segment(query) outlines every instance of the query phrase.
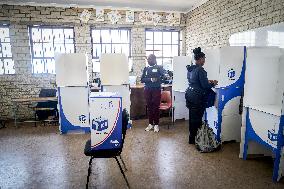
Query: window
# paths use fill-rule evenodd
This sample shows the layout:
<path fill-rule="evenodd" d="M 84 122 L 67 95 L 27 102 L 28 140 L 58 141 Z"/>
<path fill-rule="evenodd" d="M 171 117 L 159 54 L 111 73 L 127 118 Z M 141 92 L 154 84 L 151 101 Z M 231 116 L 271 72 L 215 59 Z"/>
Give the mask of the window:
<path fill-rule="evenodd" d="M 282 48 L 284 48 L 284 32 L 277 32 L 269 31 L 267 32 L 268 34 L 267 42 L 268 46 L 274 46 Z"/>
<path fill-rule="evenodd" d="M 253 31 L 246 31 L 248 32 L 237 33 L 232 35 L 229 40 L 230 46 L 255 46 L 255 32 Z"/>
<path fill-rule="evenodd" d="M 146 32 L 146 57 L 150 54 L 152 54 L 156 55 L 157 59 L 157 63 L 158 65 L 162 65 L 166 70 L 171 70 L 172 72 L 172 58 L 175 56 L 179 56 L 180 54 L 180 33 L 179 31 L 169 30 L 161 30 L 163 31 L 151 30 L 147 29 Z"/>
<path fill-rule="evenodd" d="M 7 74 L 15 74 L 14 63 L 13 57 L 12 55 L 10 39 L 9 34 L 9 26 L 7 25 L 0 25 L 0 75 Z"/>
<path fill-rule="evenodd" d="M 92 44 L 92 54 L 93 68 L 93 72 L 100 72 L 100 55 L 103 53 L 122 53 L 126 54 L 127 57 L 128 55 L 129 63 L 129 69 L 131 70 L 132 65 L 131 56 L 131 50 L 130 33 L 130 29 L 121 28 L 119 29 L 97 29 L 93 28 L 91 32 Z"/>
<path fill-rule="evenodd" d="M 32 69 L 33 73 L 50 73 L 55 74 L 55 62 L 54 57 L 55 53 L 75 53 L 74 36 L 74 29 L 70 27 L 62 27 L 58 28 L 54 27 L 36 26 L 31 26 L 29 29 L 32 59 Z"/>

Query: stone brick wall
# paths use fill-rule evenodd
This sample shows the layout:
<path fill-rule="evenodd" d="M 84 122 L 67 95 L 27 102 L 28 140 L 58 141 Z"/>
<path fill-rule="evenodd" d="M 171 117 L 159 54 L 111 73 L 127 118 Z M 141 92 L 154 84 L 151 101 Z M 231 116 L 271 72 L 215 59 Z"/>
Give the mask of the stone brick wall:
<path fill-rule="evenodd" d="M 209 0 L 209 1 L 197 8 L 187 14 L 186 39 L 187 48 L 186 49 L 187 54 L 191 53 L 192 49 L 199 46 L 205 48 L 227 46 L 229 45 L 229 38 L 232 34 L 248 30 L 271 25 L 277 23 L 284 22 L 284 0 Z"/>
<path fill-rule="evenodd" d="M 10 26 L 10 33 L 13 57 L 14 58 L 16 75 L 0 75 L 0 118 L 10 119 L 13 118 L 13 106 L 11 100 L 16 98 L 31 97 L 37 97 L 41 88 L 52 88 L 55 81 L 55 75 L 51 74 L 32 74 L 32 70 L 30 50 L 28 31 L 28 26 L 35 24 L 48 25 L 52 26 L 57 25 L 71 26 L 74 27 L 75 37 L 75 46 L 76 52 L 81 52 L 88 53 L 89 57 L 89 65 L 90 81 L 96 76 L 92 73 L 91 52 L 91 46 L 90 27 L 104 27 L 109 28 L 126 27 L 131 28 L 131 34 L 133 65 L 133 72 L 129 74 L 140 76 L 142 70 L 145 65 L 145 28 L 172 28 L 183 29 L 185 26 L 185 15 L 182 15 L 181 24 L 176 26 L 171 27 L 164 21 L 156 26 L 150 25 L 142 25 L 138 20 L 138 13 L 135 14 L 135 23 L 131 24 L 125 22 L 125 11 L 121 11 L 122 19 L 115 25 L 110 25 L 106 16 L 104 22 L 97 23 L 94 17 L 95 13 L 95 9 L 87 9 L 93 13 L 92 16 L 87 24 L 80 24 L 79 16 L 83 9 L 77 8 L 42 7 L 10 5 L 0 5 L 0 23 L 8 23 Z M 32 116 L 32 111 L 26 106 L 24 106 L 19 109 L 18 118 L 27 118 Z M 185 54 L 185 47 L 181 51 Z M 183 41 L 183 48 L 185 45 L 185 41 Z M 185 38 L 185 33 L 183 30 L 183 35 Z M 104 13 L 108 13 L 107 9 Z"/>

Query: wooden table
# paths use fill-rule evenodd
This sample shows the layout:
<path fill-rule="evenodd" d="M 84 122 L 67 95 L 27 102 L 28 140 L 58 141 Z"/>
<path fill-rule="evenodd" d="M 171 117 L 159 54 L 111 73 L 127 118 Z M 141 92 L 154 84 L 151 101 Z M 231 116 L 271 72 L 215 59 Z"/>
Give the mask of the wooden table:
<path fill-rule="evenodd" d="M 14 124 L 16 128 L 17 126 L 17 116 L 18 108 L 20 103 L 34 103 L 43 102 L 54 101 L 58 101 L 57 97 L 33 97 L 29 98 L 25 98 L 15 99 L 12 100 L 14 113 Z"/>

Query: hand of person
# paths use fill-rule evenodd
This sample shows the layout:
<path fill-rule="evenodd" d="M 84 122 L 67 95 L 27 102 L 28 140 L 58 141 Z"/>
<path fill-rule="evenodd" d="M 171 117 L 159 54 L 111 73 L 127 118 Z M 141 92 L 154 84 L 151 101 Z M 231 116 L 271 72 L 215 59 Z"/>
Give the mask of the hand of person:
<path fill-rule="evenodd" d="M 212 82 L 214 85 L 215 87 L 218 83 L 218 81 L 217 80 L 213 80 Z"/>
<path fill-rule="evenodd" d="M 157 82 L 159 80 L 156 78 L 151 78 L 152 83 L 153 82 Z"/>

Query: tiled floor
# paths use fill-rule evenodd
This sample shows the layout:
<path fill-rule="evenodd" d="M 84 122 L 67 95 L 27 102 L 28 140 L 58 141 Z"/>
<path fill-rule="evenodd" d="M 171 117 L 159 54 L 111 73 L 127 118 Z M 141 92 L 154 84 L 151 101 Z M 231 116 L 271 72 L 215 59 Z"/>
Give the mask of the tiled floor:
<path fill-rule="evenodd" d="M 182 121 L 177 123 L 174 128 L 172 127 L 168 131 L 166 126 L 162 126 L 159 133 L 145 132 L 144 129 L 147 124 L 146 120 L 134 121 L 133 128 L 127 132 L 126 143 L 122 154 L 128 169 L 126 173 L 132 188 L 189 188 L 193 189 L 198 188 L 219 188 L 229 189 L 254 188 L 258 189 L 265 188 L 284 188 L 284 179 L 279 183 L 276 184 L 272 182 L 272 160 L 268 158 L 252 159 L 245 161 L 238 158 L 239 148 L 239 143 L 229 143 L 224 145 L 220 151 L 214 153 L 202 154 L 197 151 L 193 145 L 187 144 L 188 136 L 187 122 Z M 85 188 L 88 163 L 88 158 L 84 156 L 83 150 L 86 140 L 90 139 L 90 134 L 82 134 L 60 135 L 58 130 L 58 126 L 46 126 L 32 127 L 32 125 L 22 125 L 16 130 L 11 122 L 8 128 L 0 129 L 0 188 L 53 188 Z M 93 162 L 93 172 L 91 176 L 90 188 L 126 188 L 126 185 L 114 159 L 98 159 Z"/>

